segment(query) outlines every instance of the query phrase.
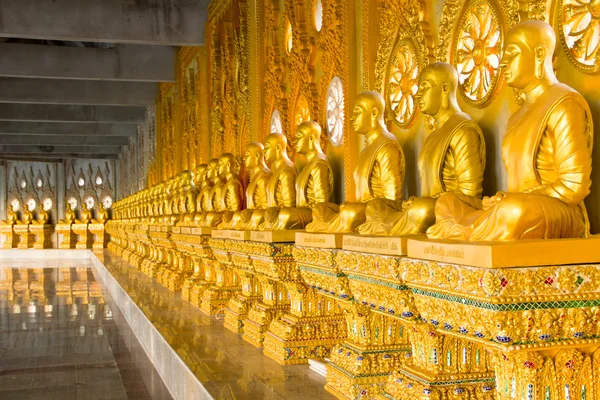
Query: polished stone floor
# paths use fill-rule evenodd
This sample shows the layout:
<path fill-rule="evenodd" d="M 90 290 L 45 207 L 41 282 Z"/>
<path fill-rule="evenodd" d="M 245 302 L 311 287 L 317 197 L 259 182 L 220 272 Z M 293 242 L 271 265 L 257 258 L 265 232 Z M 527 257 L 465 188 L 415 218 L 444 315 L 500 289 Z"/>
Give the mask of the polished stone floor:
<path fill-rule="evenodd" d="M 128 326 L 117 321 L 122 320 L 119 310 L 94 275 L 90 260 L 5 260 L 0 260 L 0 400 L 72 399 L 87 400 L 108 399 L 123 400 L 172 399 L 169 393 Z"/>
<path fill-rule="evenodd" d="M 117 256 L 105 251 L 101 261 L 120 285 L 154 325 L 169 344 L 185 362 L 214 399 L 333 399 L 325 390 L 325 379 L 309 369 L 307 365 L 282 366 L 263 355 L 261 350 L 250 345 L 239 336 L 223 328 L 223 321 L 207 315 L 151 279 Z"/>
<path fill-rule="evenodd" d="M 159 353 L 163 360 L 170 351 L 170 362 L 156 362 L 164 366 L 174 365 L 174 358 L 181 358 L 209 395 L 216 399 L 333 399 L 324 389 L 325 379 L 309 369 L 306 365 L 282 366 L 264 356 L 260 350 L 243 341 L 240 336 L 224 329 L 222 320 L 209 316 L 160 285 L 117 256 L 106 251 L 97 255 L 104 267 L 98 269 L 88 260 L 0 260 L 0 400 L 68 399 L 172 399 L 161 377 L 168 383 L 175 398 L 196 399 L 208 396 L 190 395 L 186 388 L 185 396 L 179 396 L 173 384 L 177 379 L 164 371 L 159 375 L 146 354 L 155 357 L 154 351 L 144 351 L 132 330 L 125 321 L 126 315 L 131 319 L 134 304 L 168 344 Z M 140 326 L 139 316 L 134 316 L 133 326 Z M 126 292 L 125 299 L 114 291 L 116 285 L 121 293 Z M 151 336 L 144 333 L 140 337 L 143 343 Z M 120 311 L 113 298 L 119 299 Z M 152 349 L 158 342 L 152 338 Z M 106 271 L 113 277 L 107 279 Z"/>

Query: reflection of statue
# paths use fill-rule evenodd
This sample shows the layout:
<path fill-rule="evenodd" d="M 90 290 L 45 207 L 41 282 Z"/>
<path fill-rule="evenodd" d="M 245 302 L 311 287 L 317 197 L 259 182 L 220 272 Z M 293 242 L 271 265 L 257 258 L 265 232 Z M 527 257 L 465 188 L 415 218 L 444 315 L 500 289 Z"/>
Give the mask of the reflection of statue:
<path fill-rule="evenodd" d="M 107 222 L 109 218 L 108 212 L 104 207 L 102 203 L 99 203 L 98 206 L 97 214 L 97 218 L 92 220 L 93 223 L 103 224 Z"/>
<path fill-rule="evenodd" d="M 204 227 L 215 227 L 221 222 L 222 202 L 222 194 L 225 181 L 225 177 L 221 174 L 220 167 L 220 159 L 214 159 L 209 161 L 209 170 L 206 176 L 214 182 L 207 195 L 206 202 L 206 207 L 202 209 L 205 213 L 205 216 L 200 225 Z"/>
<path fill-rule="evenodd" d="M 278 221 L 278 215 L 281 208 L 286 207 L 296 207 L 296 201 L 295 181 L 297 173 L 295 165 L 289 158 L 287 154 L 287 139 L 282 133 L 270 133 L 265 140 L 265 159 L 271 165 L 272 175 L 267 185 L 267 197 L 268 207 L 265 213 L 265 220 L 259 227 L 260 230 L 271 230 Z"/>
<path fill-rule="evenodd" d="M 360 94 L 357 98 L 352 117 L 353 127 L 358 134 L 366 135 L 367 145 L 360 155 L 354 173 L 357 203 L 345 203 L 340 206 L 330 203 L 326 203 L 316 206 L 312 214 L 313 222 L 306 227 L 307 231 L 314 232 L 354 232 L 358 226 L 365 222 L 366 203 L 374 199 L 383 198 L 399 204 L 402 198 L 402 184 L 404 176 L 404 155 L 395 136 L 386 129 L 383 118 L 385 103 L 380 93 L 367 91 Z"/>
<path fill-rule="evenodd" d="M 44 208 L 42 204 L 40 204 L 37 219 L 32 221 L 32 224 L 37 225 L 45 225 L 49 220 L 49 215 L 45 209 Z"/>
<path fill-rule="evenodd" d="M 3 221 L 0 221 L 0 225 L 12 225 L 16 224 L 18 220 L 16 212 L 14 210 L 12 205 L 8 205 L 7 210 L 7 219 Z"/>
<path fill-rule="evenodd" d="M 59 221 L 60 224 L 70 224 L 74 223 L 76 218 L 75 213 L 70 203 L 66 203 L 65 218 L 65 219 Z"/>
<path fill-rule="evenodd" d="M 33 219 L 33 215 L 28 206 L 26 204 L 24 208 L 23 206 L 22 216 L 21 220 L 16 222 L 19 225 L 28 225 L 32 223 Z"/>
<path fill-rule="evenodd" d="M 232 219 L 235 212 L 241 210 L 244 205 L 244 190 L 240 175 L 241 165 L 238 157 L 230 153 L 224 153 L 219 159 L 219 173 L 225 180 L 222 190 L 220 203 L 221 202 L 220 208 L 222 212 L 221 222 L 218 228 L 225 229 L 233 228 Z"/>
<path fill-rule="evenodd" d="M 525 95 L 525 103 L 509 120 L 502 146 L 502 157 L 508 173 L 508 193 L 501 192 L 480 202 L 454 194 L 447 194 L 439 198 L 436 208 L 436 217 L 439 222 L 428 230 L 428 237 L 479 240 L 502 240 L 568 238 L 585 237 L 589 232 L 589 225 L 583 201 L 590 189 L 591 159 L 593 128 L 589 107 L 583 97 L 571 88 L 558 82 L 553 71 L 552 62 L 556 39 L 553 29 L 546 22 L 528 21 L 517 25 L 508 32 L 506 39 L 506 47 L 501 63 L 505 69 L 505 77 L 509 86 L 522 90 Z"/>
<path fill-rule="evenodd" d="M 367 203 L 367 222 L 360 226 L 358 230 L 361 234 L 390 235 L 424 234 L 429 226 L 435 224 L 435 204 L 438 197 L 445 192 L 455 193 L 459 196 L 481 198 L 483 175 L 485 164 L 485 144 L 481 131 L 468 115 L 461 111 L 456 100 L 456 93 L 458 78 L 455 68 L 448 63 L 434 63 L 427 66 L 421 73 L 418 92 L 416 96 L 423 114 L 434 116 L 437 128 L 426 138 L 419 156 L 418 165 L 421 181 L 422 197 L 412 197 L 407 201 L 403 201 L 399 208 L 397 203 L 386 199 L 377 199 Z"/>
<path fill-rule="evenodd" d="M 246 189 L 246 209 L 235 213 L 232 221 L 234 229 L 243 230 L 257 230 L 260 225 L 264 220 L 264 214 L 267 207 L 267 196 L 266 187 L 271 176 L 271 172 L 265 163 L 264 154 L 264 146 L 260 143 L 254 142 L 247 145 L 244 156 L 244 163 L 249 176 L 249 183 Z"/>
<path fill-rule="evenodd" d="M 88 224 L 91 222 L 92 216 L 90 211 L 86 203 L 82 203 L 81 208 L 80 219 L 76 219 L 76 223 L 81 224 Z"/>
<path fill-rule="evenodd" d="M 277 230 L 292 229 L 301 229 L 312 221 L 312 210 L 316 205 L 330 201 L 333 188 L 333 177 L 330 165 L 326 155 L 322 151 L 320 143 L 321 135 L 321 128 L 318 123 L 311 121 L 300 123 L 297 129 L 295 144 L 297 154 L 302 154 L 306 156 L 308 163 L 299 174 L 296 180 L 296 208 L 286 207 L 279 212 L 278 220 L 271 229 Z"/>

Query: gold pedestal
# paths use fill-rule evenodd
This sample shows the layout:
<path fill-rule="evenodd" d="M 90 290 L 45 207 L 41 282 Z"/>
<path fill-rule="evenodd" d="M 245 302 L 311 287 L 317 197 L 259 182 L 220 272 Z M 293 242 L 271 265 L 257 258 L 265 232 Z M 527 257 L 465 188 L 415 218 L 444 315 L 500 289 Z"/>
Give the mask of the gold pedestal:
<path fill-rule="evenodd" d="M 300 232 L 304 232 L 304 230 L 278 230 L 274 231 L 250 231 L 250 240 L 258 242 L 267 243 L 286 243 L 295 242 L 296 233 Z"/>
<path fill-rule="evenodd" d="M 252 306 L 262 299 L 262 291 L 260 282 L 256 276 L 253 266 L 251 257 L 245 252 L 244 245 L 244 240 L 232 239 L 228 241 L 229 245 L 229 253 L 234 270 L 240 281 L 241 287 L 241 291 L 235 294 L 229 301 L 225 310 L 224 326 L 229 330 L 236 333 L 243 333 L 243 322 L 246 318 Z M 239 237 L 234 233 L 242 233 L 243 238 L 250 235 L 250 231 L 230 231 L 230 238 Z"/>
<path fill-rule="evenodd" d="M 295 242 L 296 246 L 300 246 L 314 248 L 334 249 L 338 249 L 342 247 L 342 245 L 344 234 L 334 233 L 319 233 L 297 232 L 295 236 Z"/>
<path fill-rule="evenodd" d="M 101 223 L 95 223 L 90 225 L 89 223 L 88 228 L 93 239 L 92 249 L 102 249 L 106 247 L 108 237 L 105 233 L 105 224 Z"/>
<path fill-rule="evenodd" d="M 75 248 L 78 249 L 84 249 L 91 248 L 91 241 L 92 237 L 88 230 L 88 224 L 72 224 L 72 229 L 73 233 L 77 236 Z"/>
<path fill-rule="evenodd" d="M 17 248 L 24 249 L 31 248 L 33 243 L 33 236 L 29 230 L 29 225 L 18 225 L 18 224 L 13 227 L 14 234 L 18 236 L 18 241 Z"/>
<path fill-rule="evenodd" d="M 346 321 L 339 303 L 346 300 L 331 295 L 332 291 L 328 291 L 328 295 L 323 294 L 323 285 L 310 280 L 311 276 L 308 282 L 302 280 L 288 281 L 283 281 L 290 298 L 290 311 L 277 320 L 273 321 L 269 327 L 264 340 L 265 354 L 281 364 L 295 364 L 306 363 L 311 358 L 324 358 L 329 356 L 333 346 L 342 343 L 347 336 Z M 315 268 L 329 269 L 333 267 L 336 250 L 305 247 L 296 247 L 293 254 L 303 278 L 306 269 Z M 304 234 L 296 234 L 297 238 Z"/>
<path fill-rule="evenodd" d="M 200 264 L 201 265 L 202 277 L 194 282 L 190 289 L 189 302 L 200 308 L 202 300 L 202 297 L 205 290 L 216 281 L 215 271 L 213 265 L 215 261 L 212 249 L 209 245 L 210 234 L 201 234 L 206 229 L 202 228 L 192 228 L 189 240 L 191 241 L 195 257 Z"/>
<path fill-rule="evenodd" d="M 284 243 L 265 243 L 250 241 L 245 241 L 242 245 L 245 252 L 250 256 L 255 273 L 260 286 L 262 300 L 252 306 L 246 318 L 243 322 L 243 339 L 258 347 L 262 346 L 265 334 L 271 322 L 289 311 L 290 303 L 287 290 L 284 282 L 297 281 L 301 278 L 298 269 L 293 259 L 292 253 L 293 245 Z"/>
<path fill-rule="evenodd" d="M 76 236 L 72 230 L 71 224 L 58 224 L 54 227 L 57 233 L 63 235 L 63 239 L 60 244 L 58 248 L 65 249 L 71 249 L 75 248 L 76 240 Z M 112 252 L 113 251 L 117 252 L 113 248 Z"/>
<path fill-rule="evenodd" d="M 49 224 L 40 225 L 36 225 L 32 224 L 29 229 L 34 239 L 33 248 L 40 249 L 45 249 L 52 248 L 51 236 L 54 231 L 54 226 Z"/>
<path fill-rule="evenodd" d="M 0 234 L 4 235 L 6 238 L 5 243 L 4 241 L 2 249 L 9 249 L 17 247 L 18 243 L 18 235 L 14 234 L 13 229 L 13 225 L 0 225 Z"/>
<path fill-rule="evenodd" d="M 237 275 L 234 269 L 231 258 L 230 250 L 233 246 L 233 242 L 228 239 L 221 239 L 217 237 L 224 231 L 213 230 L 209 244 L 213 252 L 215 260 L 213 264 L 214 272 L 216 279 L 215 283 L 205 290 L 202 296 L 201 305 L 201 310 L 210 315 L 214 315 L 224 313 L 229 299 L 241 290 L 240 280 Z M 226 233 L 225 237 L 229 237 Z"/>

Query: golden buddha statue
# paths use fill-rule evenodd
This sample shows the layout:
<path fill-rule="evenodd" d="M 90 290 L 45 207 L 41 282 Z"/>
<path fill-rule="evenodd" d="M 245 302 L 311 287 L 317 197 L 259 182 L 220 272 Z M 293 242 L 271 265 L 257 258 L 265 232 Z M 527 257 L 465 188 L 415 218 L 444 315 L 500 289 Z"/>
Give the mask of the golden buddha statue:
<path fill-rule="evenodd" d="M 354 179 L 356 186 L 356 203 L 345 203 L 340 206 L 332 203 L 325 203 L 317 205 L 314 209 L 312 215 L 313 220 L 305 229 L 310 232 L 328 232 L 333 233 L 354 232 L 366 219 L 366 208 L 368 202 L 378 198 L 386 199 L 391 203 L 400 205 L 402 198 L 402 185 L 405 171 L 404 154 L 395 136 L 386 129 L 384 119 L 385 102 L 382 95 L 376 92 L 369 91 L 359 94 L 353 112 L 352 121 L 354 129 L 358 134 L 366 136 L 367 145 L 360 155 L 354 173 Z"/>
<path fill-rule="evenodd" d="M 297 175 L 297 171 L 295 165 L 289 158 L 287 151 L 287 139 L 282 133 L 270 133 L 265 140 L 265 158 L 271 167 L 272 174 L 267 184 L 267 203 L 268 207 L 265 212 L 265 221 L 259 226 L 259 230 L 272 230 L 278 223 L 278 219 L 279 211 L 284 207 L 296 207 L 296 199 L 295 180 Z"/>
<path fill-rule="evenodd" d="M 264 157 L 264 145 L 255 141 L 247 145 L 243 159 L 245 167 L 248 172 L 249 178 L 249 183 L 246 189 L 246 209 L 235 213 L 232 219 L 233 228 L 237 230 L 257 230 L 264 221 L 264 214 L 268 205 L 266 188 L 271 175 L 271 171 L 266 165 Z"/>
<path fill-rule="evenodd" d="M 195 215 L 193 224 L 196 226 L 201 226 L 206 216 L 208 209 L 212 207 L 211 201 L 211 197 L 215 181 L 219 181 L 220 179 L 218 171 L 218 158 L 209 160 L 204 178 L 203 185 L 199 190 L 198 196 L 196 200 L 196 209 L 197 211 Z"/>
<path fill-rule="evenodd" d="M 14 225 L 18 222 L 17 214 L 14 210 L 12 205 L 8 205 L 7 208 L 7 219 L 2 221 L 0 221 L 0 225 Z"/>
<path fill-rule="evenodd" d="M 358 228 L 359 234 L 374 235 L 398 235 L 425 234 L 427 229 L 435 223 L 435 206 L 437 198 L 445 192 L 452 192 L 467 197 L 481 198 L 483 177 L 485 165 L 485 142 L 480 128 L 469 116 L 461 111 L 456 100 L 456 92 L 458 84 L 458 73 L 452 65 L 445 63 L 433 63 L 424 68 L 419 78 L 419 88 L 415 96 L 421 110 L 424 114 L 432 116 L 435 122 L 436 129 L 427 136 L 419 155 L 418 166 L 421 182 L 422 197 L 412 197 L 400 204 L 386 199 L 376 199 L 368 202 L 366 211 L 367 221 Z"/>
<path fill-rule="evenodd" d="M 92 217 L 90 209 L 88 208 L 86 203 L 82 203 L 81 206 L 80 219 L 76 219 L 76 223 L 79 224 L 89 224 L 91 221 Z"/>
<path fill-rule="evenodd" d="M 190 226 L 193 222 L 197 214 L 202 212 L 201 198 L 200 194 L 205 186 L 207 169 L 207 164 L 199 164 L 194 170 L 192 177 L 191 184 L 193 185 L 193 189 L 188 193 L 187 198 L 188 205 L 186 208 L 187 212 L 182 215 L 180 222 L 181 226 Z"/>
<path fill-rule="evenodd" d="M 49 220 L 49 215 L 47 211 L 44 208 L 43 204 L 41 204 L 40 203 L 38 212 L 37 219 L 32 221 L 33 226 L 34 225 L 45 225 Z"/>
<path fill-rule="evenodd" d="M 97 218 L 96 219 L 92 219 L 92 223 L 99 224 L 104 224 L 108 221 L 109 217 L 108 212 L 104 207 L 102 203 L 99 203 L 98 206 L 97 214 Z"/>
<path fill-rule="evenodd" d="M 316 205 L 330 202 L 333 189 L 333 176 L 328 158 L 322 150 L 320 142 L 322 131 L 320 125 L 313 121 L 305 121 L 298 126 L 294 144 L 297 153 L 305 156 L 309 160 L 307 164 L 298 175 L 295 182 L 296 190 L 296 207 L 285 207 L 280 210 L 277 221 L 271 229 L 275 230 L 296 229 L 302 229 L 312 221 L 312 210 Z"/>
<path fill-rule="evenodd" d="M 220 165 L 220 158 L 209 160 L 209 169 L 207 173 L 207 178 L 212 180 L 213 184 L 206 196 L 204 212 L 204 217 L 200 225 L 203 227 L 216 227 L 221 222 L 222 198 L 223 187 L 225 183 L 225 177 L 221 174 Z"/>
<path fill-rule="evenodd" d="M 24 205 L 22 213 L 21 220 L 17 220 L 17 225 L 29 225 L 32 223 L 33 219 L 33 215 L 32 213 L 27 205 Z"/>
<path fill-rule="evenodd" d="M 539 21 L 528 21 L 517 25 L 508 32 L 505 42 L 506 46 L 500 65 L 504 68 L 505 79 L 509 86 L 523 91 L 525 98 L 524 104 L 509 119 L 502 146 L 502 157 L 508 173 L 508 192 L 499 192 L 494 196 L 485 198 L 481 201 L 451 192 L 440 197 L 436 205 L 436 223 L 427 232 L 429 238 L 447 238 L 477 241 L 574 238 L 586 237 L 589 233 L 589 223 L 583 201 L 589 192 L 591 183 L 593 126 L 589 106 L 583 97 L 571 88 L 558 82 L 553 70 L 552 61 L 556 40 L 554 30 L 547 23 Z"/>
<path fill-rule="evenodd" d="M 219 157 L 219 172 L 225 181 L 221 192 L 220 209 L 222 210 L 221 223 L 217 226 L 221 229 L 232 229 L 235 222 L 232 217 L 236 211 L 241 211 L 244 206 L 244 186 L 240 176 L 241 166 L 239 158 L 230 153 L 225 153 Z"/>
<path fill-rule="evenodd" d="M 71 204 L 66 202 L 65 219 L 60 220 L 59 223 L 64 224 L 72 224 L 75 222 L 76 218 L 75 212 L 72 208 Z"/>
<path fill-rule="evenodd" d="M 197 189 L 193 182 L 194 176 L 192 172 L 188 170 L 182 171 L 179 177 L 178 209 L 180 216 L 181 214 L 180 221 L 182 222 L 190 220 L 190 215 L 194 214 L 196 210 L 196 205 Z"/>

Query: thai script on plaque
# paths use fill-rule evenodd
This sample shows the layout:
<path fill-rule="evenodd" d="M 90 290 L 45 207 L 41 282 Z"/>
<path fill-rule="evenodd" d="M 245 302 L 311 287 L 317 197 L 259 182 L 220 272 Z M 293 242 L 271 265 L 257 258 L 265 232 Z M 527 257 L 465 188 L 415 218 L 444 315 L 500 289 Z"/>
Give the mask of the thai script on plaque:
<path fill-rule="evenodd" d="M 444 257 L 459 258 L 463 259 L 465 257 L 463 249 L 447 249 L 442 246 L 437 246 L 431 245 L 433 246 L 428 246 L 423 249 L 423 253 L 429 255 L 435 255 Z"/>

